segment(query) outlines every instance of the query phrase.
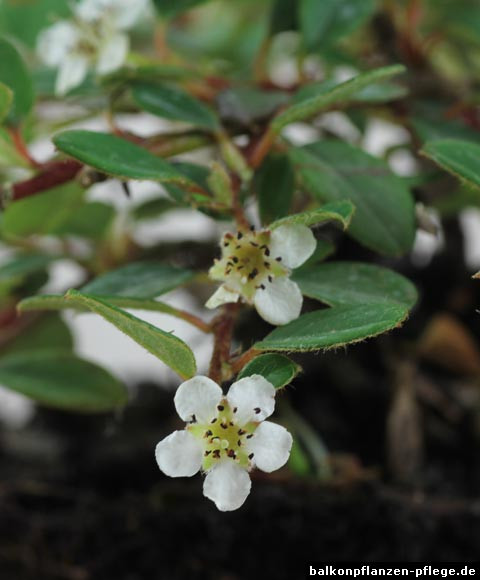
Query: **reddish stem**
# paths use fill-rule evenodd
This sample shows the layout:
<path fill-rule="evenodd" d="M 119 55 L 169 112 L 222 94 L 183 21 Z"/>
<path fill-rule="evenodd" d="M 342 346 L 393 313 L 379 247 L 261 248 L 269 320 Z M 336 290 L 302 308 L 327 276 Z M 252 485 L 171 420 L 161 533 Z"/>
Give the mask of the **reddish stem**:
<path fill-rule="evenodd" d="M 30 179 L 16 183 L 12 187 L 12 201 L 16 201 L 36 194 L 67 182 L 73 179 L 78 173 L 82 167 L 82 164 L 73 160 L 63 160 L 47 163 L 39 173 Z"/>
<path fill-rule="evenodd" d="M 229 362 L 232 337 L 234 324 L 239 304 L 227 304 L 223 306 L 223 310 L 221 314 L 213 320 L 212 325 L 214 333 L 214 348 L 210 364 L 209 373 L 210 378 L 219 384 L 223 383 L 224 377 L 224 364 Z"/>

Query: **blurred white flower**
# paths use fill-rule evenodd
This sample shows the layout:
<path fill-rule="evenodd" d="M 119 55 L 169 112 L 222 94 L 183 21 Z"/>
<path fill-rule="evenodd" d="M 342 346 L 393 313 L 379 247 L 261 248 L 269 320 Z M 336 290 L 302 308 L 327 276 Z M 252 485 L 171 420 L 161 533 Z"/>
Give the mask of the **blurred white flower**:
<path fill-rule="evenodd" d="M 225 303 L 238 301 L 241 296 L 247 303 L 253 304 L 261 317 L 273 325 L 284 325 L 298 317 L 303 303 L 303 297 L 298 285 L 289 279 L 291 270 L 300 266 L 311 256 L 316 247 L 316 240 L 309 228 L 299 224 L 287 224 L 271 230 L 265 230 L 240 232 L 236 234 L 228 233 L 223 236 L 221 244 L 222 256 L 209 271 L 209 277 L 214 280 L 223 282 L 222 286 L 212 295 L 206 304 L 207 308 L 214 308 Z"/>
<path fill-rule="evenodd" d="M 73 17 L 69 20 L 61 20 L 40 33 L 37 44 L 37 53 L 46 65 L 58 68 L 55 90 L 57 95 L 64 95 L 73 88 L 82 83 L 91 67 L 101 76 L 112 72 L 122 66 L 126 59 L 129 48 L 129 38 L 125 31 L 132 27 L 146 8 L 149 0 L 83 0 L 73 7 Z"/>
<path fill-rule="evenodd" d="M 234 382 L 225 398 L 220 387 L 208 377 L 198 376 L 186 381 L 179 386 L 174 399 L 176 409 L 179 415 L 187 424 L 185 430 L 173 432 L 156 446 L 156 459 L 161 470 L 167 475 L 173 477 L 191 477 L 201 469 L 206 473 L 203 489 L 204 495 L 213 501 L 220 511 L 237 510 L 244 502 L 250 492 L 251 484 L 248 472 L 254 467 L 266 472 L 271 472 L 283 466 L 289 458 L 293 438 L 284 427 L 264 420 L 273 413 L 275 404 L 275 388 L 261 375 L 253 375 Z"/>

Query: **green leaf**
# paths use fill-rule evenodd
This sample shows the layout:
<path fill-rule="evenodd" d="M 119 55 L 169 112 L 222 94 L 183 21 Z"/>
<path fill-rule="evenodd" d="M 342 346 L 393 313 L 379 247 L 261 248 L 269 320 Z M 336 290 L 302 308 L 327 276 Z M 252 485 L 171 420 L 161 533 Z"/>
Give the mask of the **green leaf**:
<path fill-rule="evenodd" d="M 24 44 L 31 48 L 35 47 L 37 36 L 41 30 L 49 26 L 57 20 L 67 17 L 71 14 L 71 7 L 70 3 L 63 0 L 23 0 L 19 2 L 15 0 L 3 0 L 0 4 L 0 32 L 8 34 L 15 38 L 19 39 Z"/>
<path fill-rule="evenodd" d="M 417 293 L 413 284 L 401 275 L 389 269 L 371 264 L 358 262 L 330 262 L 299 271 L 295 271 L 292 278 L 300 287 L 304 295 L 321 301 L 331 306 L 362 304 L 395 304 L 409 308 L 413 307 L 417 299 Z"/>
<path fill-rule="evenodd" d="M 274 0 L 274 3 L 272 7 L 270 19 L 270 32 L 272 35 L 289 30 L 297 30 L 297 13 L 296 15 L 297 0 Z"/>
<path fill-rule="evenodd" d="M 10 355 L 0 358 L 0 384 L 6 387 L 29 397 L 42 404 L 67 410 L 90 412 L 103 412 L 112 410 L 126 403 L 127 395 L 125 388 L 119 381 L 102 368 L 62 350 L 47 350 L 38 352 L 30 351 Z"/>
<path fill-rule="evenodd" d="M 132 95 L 135 102 L 140 108 L 157 116 L 173 120 L 183 121 L 205 129 L 214 130 L 218 129 L 219 125 L 218 120 L 214 112 L 201 102 L 182 89 L 170 85 L 154 83 L 136 83 L 132 90 Z"/>
<path fill-rule="evenodd" d="M 176 372 L 184 379 L 192 377 L 196 371 L 196 362 L 192 351 L 183 341 L 172 334 L 164 331 L 120 309 L 97 297 L 81 293 L 75 290 L 70 290 L 65 297 L 74 304 L 79 304 L 98 314 L 143 347 L 149 352 L 161 360 Z"/>
<path fill-rule="evenodd" d="M 283 387 L 289 384 L 301 370 L 300 366 L 284 355 L 278 354 L 263 354 L 258 356 L 248 363 L 238 375 L 237 380 L 256 374 L 260 375 L 267 379 L 276 389 Z"/>
<path fill-rule="evenodd" d="M 274 133 L 279 133 L 286 125 L 307 119 L 333 106 L 337 108 L 343 105 L 351 99 L 351 97 L 367 86 L 389 78 L 402 73 L 407 69 L 402 65 L 392 65 L 357 75 L 357 76 L 347 81 L 336 86 L 332 89 L 294 104 L 275 117 L 270 127 Z"/>
<path fill-rule="evenodd" d="M 444 139 L 427 142 L 422 149 L 421 153 L 432 160 L 441 167 L 461 180 L 476 187 L 480 187 L 480 145 L 475 143 L 456 139 Z"/>
<path fill-rule="evenodd" d="M 380 103 L 403 98 L 407 93 L 407 89 L 400 85 L 390 82 L 384 82 L 380 83 L 373 83 L 350 95 L 348 103 Z M 292 100 L 293 105 L 303 101 L 323 95 L 328 93 L 341 84 L 337 79 L 328 79 L 321 82 L 310 83 L 303 86 L 296 92 Z"/>
<path fill-rule="evenodd" d="M 115 210 L 113 206 L 97 201 L 83 204 L 74 212 L 51 233 L 59 236 L 78 236 L 95 240 L 100 240 L 105 236 L 115 216 Z"/>
<path fill-rule="evenodd" d="M 13 91 L 9 87 L 4 84 L 0 82 L 0 123 L 2 123 L 9 111 L 12 104 L 13 98 Z"/>
<path fill-rule="evenodd" d="M 74 158 L 107 174 L 126 179 L 150 180 L 169 183 L 178 183 L 182 185 L 189 185 L 190 181 L 172 165 L 139 146 L 116 136 L 104 133 L 81 130 L 73 130 L 60 133 L 53 138 L 54 143 L 60 150 Z"/>
<path fill-rule="evenodd" d="M 150 199 L 138 205 L 133 208 L 132 215 L 135 220 L 140 221 L 158 218 L 166 212 L 179 207 L 179 205 L 166 198 L 162 197 L 158 198 Z"/>
<path fill-rule="evenodd" d="M 256 174 L 254 182 L 254 189 L 256 192 L 259 206 L 259 210 L 262 223 L 267 224 L 277 219 L 287 215 L 291 206 L 295 189 L 295 173 L 288 157 L 284 154 L 271 154 L 265 160 Z"/>
<path fill-rule="evenodd" d="M 209 0 L 153 0 L 155 6 L 157 10 L 163 17 L 167 17 L 172 18 L 188 10 L 208 1 Z"/>
<path fill-rule="evenodd" d="M 270 224 L 269 228 L 274 229 L 283 225 L 294 224 L 299 224 L 307 226 L 314 226 L 329 221 L 338 221 L 344 230 L 348 228 L 355 210 L 353 204 L 349 201 L 337 201 L 328 203 L 317 209 L 312 210 L 290 215 L 280 219 Z"/>
<path fill-rule="evenodd" d="M 11 203 L 7 208 L 3 216 L 2 227 L 3 234 L 7 236 L 22 237 L 34 234 L 44 235 L 53 233 L 62 227 L 83 204 L 84 190 L 76 183 L 72 182 L 30 197 Z"/>
<path fill-rule="evenodd" d="M 1 357 L 15 353 L 35 351 L 51 349 L 69 351 L 73 351 L 73 338 L 69 328 L 57 313 L 44 314 L 37 320 L 26 327 L 23 332 L 5 345 L 1 350 Z"/>
<path fill-rule="evenodd" d="M 345 305 L 319 310 L 305 314 L 288 324 L 277 328 L 262 341 L 254 345 L 255 349 L 267 351 L 311 351 L 338 347 L 363 340 L 400 326 L 407 316 L 408 310 L 405 306 L 390 303 L 386 304 L 365 304 Z"/>
<path fill-rule="evenodd" d="M 326 140 L 299 148 L 290 149 L 290 155 L 305 189 L 321 201 L 325 202 L 343 199 L 352 201 L 355 207 L 355 212 L 348 233 L 362 244 L 380 253 L 390 255 L 400 255 L 410 250 L 414 240 L 415 230 L 414 201 L 411 194 L 404 182 L 392 173 L 386 163 L 346 143 L 335 140 Z"/>
<path fill-rule="evenodd" d="M 18 121 L 29 113 L 34 103 L 34 97 L 33 86 L 31 78 L 24 62 L 17 50 L 11 43 L 4 38 L 0 38 L 0 82 L 10 88 L 13 93 L 13 102 L 9 117 L 14 123 L 18 123 Z"/>
<path fill-rule="evenodd" d="M 171 290 L 183 284 L 192 279 L 194 272 L 174 267 L 158 262 L 141 262 L 131 263 L 118 269 L 109 271 L 93 280 L 81 288 L 81 292 L 98 296 L 118 296 L 134 298 L 154 298 Z"/>
<path fill-rule="evenodd" d="M 300 29 L 306 46 L 308 50 L 315 50 L 325 45 L 334 43 L 343 37 L 353 32 L 372 16 L 376 8 L 376 0 L 299 0 L 298 4 Z"/>

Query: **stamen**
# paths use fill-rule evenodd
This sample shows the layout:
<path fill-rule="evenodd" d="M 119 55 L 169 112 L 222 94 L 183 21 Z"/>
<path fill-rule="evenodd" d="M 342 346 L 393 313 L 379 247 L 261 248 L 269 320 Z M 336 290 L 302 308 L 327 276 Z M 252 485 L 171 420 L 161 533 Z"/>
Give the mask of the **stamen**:
<path fill-rule="evenodd" d="M 259 247 L 259 244 L 255 242 L 252 242 L 251 240 L 250 245 L 252 245 L 254 247 Z"/>
<path fill-rule="evenodd" d="M 246 436 L 247 439 L 251 439 L 253 437 L 253 433 L 250 434 Z"/>
<path fill-rule="evenodd" d="M 215 449 L 214 451 L 213 449 L 213 457 L 219 459 L 220 457 L 220 451 L 219 449 Z"/>
<path fill-rule="evenodd" d="M 278 256 L 280 257 L 276 257 L 275 260 L 279 262 L 283 261 L 282 260 L 282 257 Z"/>
<path fill-rule="evenodd" d="M 252 280 L 259 274 L 257 273 L 259 273 L 257 268 L 255 268 L 249 273 L 248 278 Z"/>
<path fill-rule="evenodd" d="M 217 418 L 213 418 L 210 422 L 212 424 L 214 424 L 217 420 Z"/>
<path fill-rule="evenodd" d="M 222 422 L 221 425 L 220 423 L 221 428 L 226 429 L 228 428 L 228 425 Z"/>
<path fill-rule="evenodd" d="M 273 279 L 271 275 L 268 276 L 268 280 L 271 284 L 273 281 Z"/>
<path fill-rule="evenodd" d="M 237 234 L 237 238 L 238 240 L 242 239 L 243 235 L 242 232 L 239 231 Z"/>
<path fill-rule="evenodd" d="M 250 453 L 252 454 L 249 454 L 248 458 L 251 460 L 254 456 L 254 453 Z"/>
<path fill-rule="evenodd" d="M 217 405 L 217 408 L 219 411 L 223 411 L 224 410 L 224 406 L 222 405 Z"/>
<path fill-rule="evenodd" d="M 196 423 L 197 419 L 196 421 L 196 417 L 195 414 L 192 414 L 192 417 L 190 422 L 192 423 Z"/>
<path fill-rule="evenodd" d="M 257 408 L 254 408 L 254 412 L 257 414 L 258 414 L 262 411 L 261 410 L 258 406 Z"/>
<path fill-rule="evenodd" d="M 236 458 L 236 454 L 234 450 L 233 449 L 229 449 L 227 452 L 227 455 L 230 457 L 235 459 Z"/>
<path fill-rule="evenodd" d="M 233 409 L 233 413 L 236 413 L 238 409 L 239 408 L 235 407 Z"/>
<path fill-rule="evenodd" d="M 270 263 L 266 261 L 265 260 L 264 265 L 268 270 L 270 267 Z"/>
<path fill-rule="evenodd" d="M 212 452 L 211 450 L 207 450 L 204 452 L 204 456 L 206 457 Z"/>
<path fill-rule="evenodd" d="M 242 444 L 241 440 L 238 440 L 237 443 L 238 446 L 240 447 Z"/>
<path fill-rule="evenodd" d="M 238 261 L 238 257 L 234 256 L 233 255 L 232 259 L 235 264 L 238 263 L 239 259 Z"/>
<path fill-rule="evenodd" d="M 242 429 L 239 429 L 238 431 L 238 435 L 242 436 L 243 435 L 247 432 L 246 431 Z"/>
<path fill-rule="evenodd" d="M 211 430 L 207 430 L 204 435 L 204 439 L 205 438 L 209 437 L 213 435 L 213 432 Z"/>

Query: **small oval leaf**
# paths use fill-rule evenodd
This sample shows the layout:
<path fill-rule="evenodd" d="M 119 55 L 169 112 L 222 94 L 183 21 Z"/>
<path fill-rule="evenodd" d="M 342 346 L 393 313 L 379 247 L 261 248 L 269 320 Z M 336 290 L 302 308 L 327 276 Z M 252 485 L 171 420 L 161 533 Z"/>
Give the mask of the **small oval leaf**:
<path fill-rule="evenodd" d="M 471 185 L 477 188 L 480 187 L 480 145 L 470 142 L 457 139 L 445 139 L 427 142 L 420 153 L 428 157 L 445 170 Z"/>
<path fill-rule="evenodd" d="M 289 384 L 301 370 L 300 366 L 284 355 L 273 353 L 259 355 L 247 364 L 238 375 L 237 380 L 256 374 L 259 374 L 269 381 L 276 389 L 283 387 Z"/>
<path fill-rule="evenodd" d="M 54 145 L 60 150 L 83 163 L 107 174 L 126 179 L 150 180 L 162 182 L 175 183 L 182 185 L 191 185 L 190 180 L 172 165 L 141 147 L 117 136 L 104 133 L 82 130 L 73 130 L 60 133 L 53 138 Z"/>

